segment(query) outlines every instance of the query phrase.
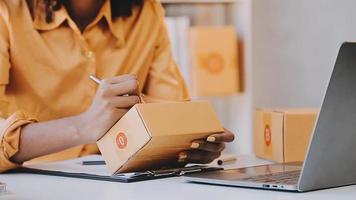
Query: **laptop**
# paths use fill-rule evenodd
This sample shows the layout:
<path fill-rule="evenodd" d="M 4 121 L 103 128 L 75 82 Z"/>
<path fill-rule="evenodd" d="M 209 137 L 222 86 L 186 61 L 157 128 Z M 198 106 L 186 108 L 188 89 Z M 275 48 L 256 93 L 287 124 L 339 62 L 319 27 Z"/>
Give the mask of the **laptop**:
<path fill-rule="evenodd" d="M 351 185 L 356 184 L 356 43 L 345 43 L 341 46 L 320 111 L 308 149 L 304 163 L 296 163 L 276 164 L 225 170 L 187 175 L 184 179 L 190 182 L 242 187 L 301 192 Z"/>

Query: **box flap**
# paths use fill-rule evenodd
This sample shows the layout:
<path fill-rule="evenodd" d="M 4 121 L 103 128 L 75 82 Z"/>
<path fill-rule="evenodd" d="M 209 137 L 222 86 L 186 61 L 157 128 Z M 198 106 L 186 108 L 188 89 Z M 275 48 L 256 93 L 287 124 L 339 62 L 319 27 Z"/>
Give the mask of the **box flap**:
<path fill-rule="evenodd" d="M 209 102 L 199 101 L 197 102 L 183 102 L 161 103 L 157 103 L 143 104 L 137 105 L 138 112 L 143 120 L 145 125 L 149 132 L 151 136 L 185 135 L 194 134 L 211 133 L 224 132 L 223 128 L 212 107 Z M 174 113 L 174 115 L 167 115 L 167 113 Z"/>

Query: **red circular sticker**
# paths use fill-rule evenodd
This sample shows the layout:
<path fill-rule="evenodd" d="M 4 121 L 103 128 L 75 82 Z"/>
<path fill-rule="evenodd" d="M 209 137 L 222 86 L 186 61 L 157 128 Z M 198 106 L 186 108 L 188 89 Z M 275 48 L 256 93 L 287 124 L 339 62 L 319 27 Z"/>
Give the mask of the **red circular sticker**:
<path fill-rule="evenodd" d="M 269 125 L 267 125 L 265 126 L 264 135 L 264 140 L 266 145 L 269 146 L 271 143 L 272 137 L 272 133 Z"/>
<path fill-rule="evenodd" d="M 125 134 L 120 132 L 116 137 L 116 143 L 119 149 L 124 149 L 127 145 L 128 141 L 126 136 Z"/>
<path fill-rule="evenodd" d="M 224 59 L 222 55 L 218 53 L 212 53 L 206 56 L 202 57 L 201 58 L 200 63 L 201 61 L 201 66 L 209 72 L 213 74 L 217 74 L 221 72 L 224 68 Z"/>

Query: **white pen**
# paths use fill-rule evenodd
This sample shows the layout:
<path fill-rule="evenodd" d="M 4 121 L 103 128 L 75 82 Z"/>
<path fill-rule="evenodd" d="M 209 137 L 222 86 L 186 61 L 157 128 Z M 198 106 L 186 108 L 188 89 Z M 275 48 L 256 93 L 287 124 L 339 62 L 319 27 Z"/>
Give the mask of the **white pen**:
<path fill-rule="evenodd" d="M 217 164 L 220 165 L 229 164 L 234 163 L 237 159 L 237 157 L 235 156 L 228 156 L 221 158 L 217 160 Z"/>
<path fill-rule="evenodd" d="M 89 78 L 99 85 L 101 84 L 101 80 L 95 76 L 94 75 L 90 75 Z"/>

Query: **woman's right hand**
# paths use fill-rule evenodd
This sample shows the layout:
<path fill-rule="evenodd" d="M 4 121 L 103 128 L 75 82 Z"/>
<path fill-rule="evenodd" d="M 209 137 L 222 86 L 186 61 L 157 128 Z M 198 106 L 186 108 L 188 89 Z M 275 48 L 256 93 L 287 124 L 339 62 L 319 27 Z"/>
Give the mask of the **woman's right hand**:
<path fill-rule="evenodd" d="M 122 117 L 131 107 L 140 102 L 138 84 L 139 86 L 137 79 L 135 75 L 124 75 L 120 76 L 109 78 L 102 80 L 94 99 L 92 104 L 88 110 L 78 116 L 78 131 L 80 139 L 84 144 L 90 144 L 94 143 L 99 139 Z"/>

